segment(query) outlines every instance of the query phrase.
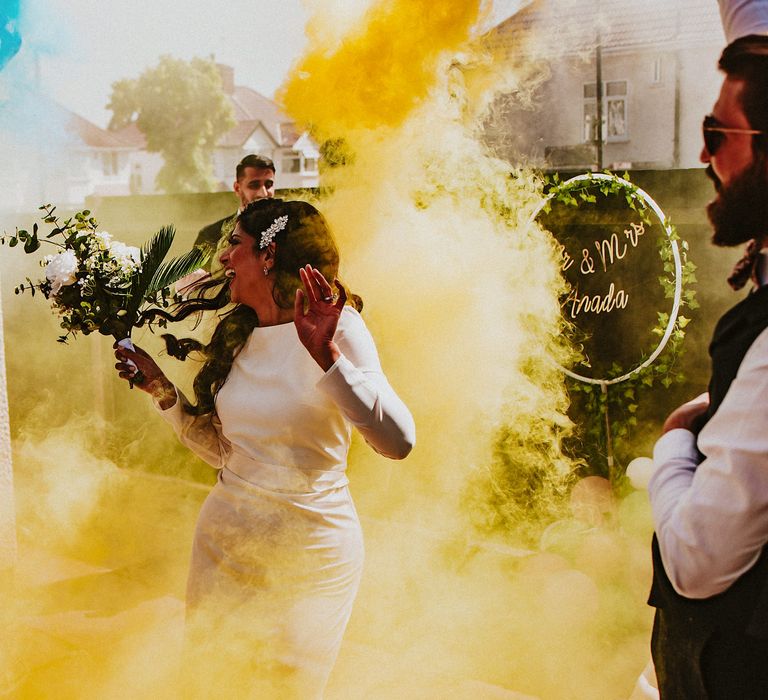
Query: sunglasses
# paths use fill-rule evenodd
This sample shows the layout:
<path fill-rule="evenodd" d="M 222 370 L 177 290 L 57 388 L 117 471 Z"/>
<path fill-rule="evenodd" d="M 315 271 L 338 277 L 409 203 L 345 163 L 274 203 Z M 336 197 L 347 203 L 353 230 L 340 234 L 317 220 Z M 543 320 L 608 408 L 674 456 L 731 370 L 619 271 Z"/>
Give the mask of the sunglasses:
<path fill-rule="evenodd" d="M 714 155 L 724 142 L 726 135 L 730 133 L 752 135 L 763 135 L 767 132 L 759 130 L 735 128 L 721 126 L 717 119 L 712 115 L 706 115 L 702 125 L 705 148 L 710 156 Z"/>

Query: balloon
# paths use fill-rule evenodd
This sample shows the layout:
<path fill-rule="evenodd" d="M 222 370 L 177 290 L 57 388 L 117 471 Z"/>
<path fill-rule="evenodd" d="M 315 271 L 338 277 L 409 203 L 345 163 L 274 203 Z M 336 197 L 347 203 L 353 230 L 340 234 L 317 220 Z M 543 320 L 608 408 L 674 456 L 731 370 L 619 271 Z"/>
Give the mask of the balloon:
<path fill-rule="evenodd" d="M 626 474 L 634 488 L 640 490 L 647 489 L 649 481 L 655 470 L 653 460 L 647 457 L 639 457 L 632 460 L 627 467 Z"/>

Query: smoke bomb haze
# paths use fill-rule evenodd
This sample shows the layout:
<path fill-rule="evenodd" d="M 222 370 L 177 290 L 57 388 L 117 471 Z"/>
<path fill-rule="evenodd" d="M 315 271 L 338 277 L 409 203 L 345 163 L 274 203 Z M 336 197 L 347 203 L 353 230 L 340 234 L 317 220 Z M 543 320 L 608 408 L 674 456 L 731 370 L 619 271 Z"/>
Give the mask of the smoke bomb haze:
<path fill-rule="evenodd" d="M 581 463 L 569 457 L 562 443 L 574 434 L 561 366 L 574 358 L 562 339 L 560 252 L 556 240 L 531 220 L 544 194 L 534 171 L 499 158 L 483 136 L 501 92 L 525 109 L 549 74 L 532 35 L 519 48 L 526 60 L 504 62 L 480 36 L 495 8 L 482 0 L 436 6 L 426 0 L 308 0 L 279 19 L 270 2 L 253 22 L 270 47 L 283 39 L 302 51 L 282 85 L 266 89 L 296 122 L 337 147 L 338 161 L 323 170 L 321 190 L 305 195 L 326 215 L 340 245 L 342 280 L 365 301 L 364 317 L 376 341 L 386 375 L 416 417 L 418 447 L 403 463 L 381 459 L 355 435 L 349 461 L 351 488 L 363 525 L 367 553 L 362 585 L 326 695 L 329 700 L 361 698 L 464 698 L 553 699 L 628 698 L 648 661 L 652 610 L 645 605 L 650 578 L 650 510 L 644 490 L 617 495 L 597 476 L 574 483 Z M 197 511 L 216 475 L 177 443 L 142 392 L 128 390 L 112 370 L 111 340 L 94 336 L 57 345 L 58 325 L 44 300 L 12 294 L 18 282 L 42 275 L 32 258 L 3 247 L 0 254 L 19 553 L 15 574 L 2 580 L 0 617 L 8 638 L 0 655 L 0 695 L 17 698 L 178 698 L 190 677 L 207 669 L 183 667 L 184 587 Z M 2 187 L 17 187 L 12 173 L 45 143 L 49 166 L 65 168 L 66 132 L 34 91 L 36 62 L 22 52 L 0 74 L 0 131 L 17 135 L 0 149 Z M 139 243 L 165 223 L 178 224 L 177 253 L 192 242 L 196 227 L 216 218 L 194 209 L 188 198 L 127 198 L 114 221 L 94 213 L 114 236 Z M 82 41 L 84 65 L 113 59 L 88 47 L 83 37 L 100 29 L 93 12 L 69 33 L 66 4 L 25 3 L 22 32 L 50 18 L 51 28 L 39 35 L 40 53 L 63 48 Z M 176 38 L 211 12 L 194 4 L 177 14 L 181 26 L 171 32 L 158 5 L 141 1 L 109 21 L 141 13 L 147 42 L 174 50 Z M 140 328 L 135 338 L 186 392 L 198 366 L 168 359 L 158 338 Z M 235 65 L 251 38 L 240 33 L 257 11 L 240 7 L 240 16 L 220 10 L 234 35 L 215 59 Z M 113 47 L 119 77 L 134 76 L 141 69 L 121 47 Z M 31 226 L 31 216 L 8 215 L 1 227 Z M 245 695 L 235 676 L 221 692 L 231 698 Z M 43 191 L 28 207 L 56 200 L 56 191 Z M 203 55 L 209 45 L 202 40 L 188 55 Z M 230 31 L 214 20 L 212 32 Z"/>

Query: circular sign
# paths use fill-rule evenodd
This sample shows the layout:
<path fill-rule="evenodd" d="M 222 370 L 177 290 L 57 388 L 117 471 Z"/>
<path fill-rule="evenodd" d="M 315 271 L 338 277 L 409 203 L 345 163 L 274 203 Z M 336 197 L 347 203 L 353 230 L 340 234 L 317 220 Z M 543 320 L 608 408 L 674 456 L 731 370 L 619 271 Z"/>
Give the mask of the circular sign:
<path fill-rule="evenodd" d="M 627 360 L 629 368 L 620 367 L 612 356 L 594 362 L 587 356 L 578 372 L 561 366 L 563 373 L 578 381 L 605 386 L 623 382 L 652 364 L 666 346 L 674 330 L 680 307 L 682 287 L 682 265 L 680 252 L 671 225 L 657 203 L 644 191 L 627 180 L 608 173 L 587 173 L 555 184 L 533 214 L 532 220 L 539 219 L 543 212 L 550 220 L 548 226 L 562 246 L 562 272 L 569 286 L 569 293 L 562 303 L 565 316 L 574 332 L 576 343 L 582 346 L 591 345 L 592 355 L 599 355 L 604 350 L 610 353 L 627 355 L 623 346 L 625 338 L 640 331 L 660 336 L 651 349 Z M 668 315 L 656 311 L 654 307 L 669 296 L 660 284 L 648 285 L 645 280 L 652 275 L 657 279 L 673 273 L 672 308 Z M 670 264 L 665 267 L 661 256 L 649 256 L 646 251 L 652 239 L 648 232 L 654 230 L 656 221 L 663 231 L 661 243 L 671 254 Z M 597 194 L 614 195 L 615 202 L 602 211 L 596 209 L 585 215 L 583 206 L 598 206 Z M 560 217 L 552 217 L 551 206 L 555 201 L 564 203 Z M 652 271 L 652 257 L 662 268 L 661 275 Z M 594 369 L 598 372 L 606 376 L 587 376 L 587 369 Z M 616 205 L 619 200 L 625 211 L 618 211 Z M 627 221 L 626 212 L 632 213 Z"/>

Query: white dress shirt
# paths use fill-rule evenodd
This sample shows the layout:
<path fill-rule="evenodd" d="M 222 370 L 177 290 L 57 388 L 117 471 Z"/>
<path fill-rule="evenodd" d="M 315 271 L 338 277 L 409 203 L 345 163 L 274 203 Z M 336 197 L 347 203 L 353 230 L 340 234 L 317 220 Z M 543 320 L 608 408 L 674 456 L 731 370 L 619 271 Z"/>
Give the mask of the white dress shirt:
<path fill-rule="evenodd" d="M 676 591 L 687 598 L 703 599 L 723 592 L 754 565 L 768 539 L 768 328 L 757 337 L 748 350 L 730 387 L 720 406 L 697 437 L 686 429 L 671 430 L 660 438 L 654 448 L 655 472 L 648 487 L 662 559 L 667 574 Z M 697 446 L 706 459 L 700 462 Z"/>

